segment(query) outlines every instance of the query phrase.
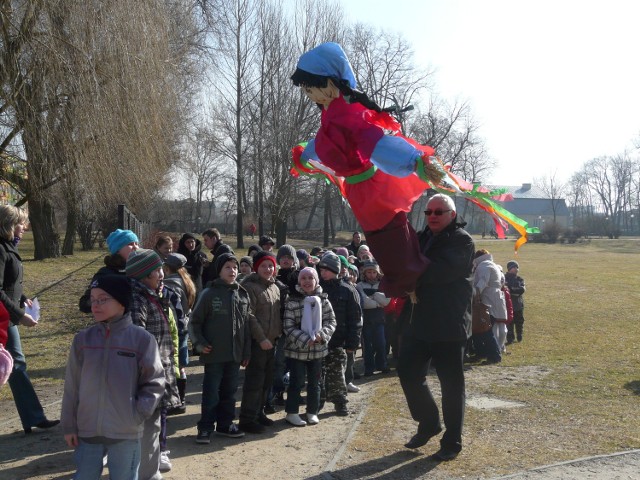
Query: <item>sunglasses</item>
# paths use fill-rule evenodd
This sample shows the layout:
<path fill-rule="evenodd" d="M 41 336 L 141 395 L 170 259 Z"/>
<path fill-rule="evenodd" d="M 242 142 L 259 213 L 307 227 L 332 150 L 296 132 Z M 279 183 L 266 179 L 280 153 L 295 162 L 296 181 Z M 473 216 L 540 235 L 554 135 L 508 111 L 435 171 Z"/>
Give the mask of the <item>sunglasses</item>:
<path fill-rule="evenodd" d="M 425 215 L 430 216 L 433 214 L 437 216 L 441 216 L 442 215 L 446 212 L 450 212 L 452 210 L 431 210 L 429 209 L 424 211 Z"/>

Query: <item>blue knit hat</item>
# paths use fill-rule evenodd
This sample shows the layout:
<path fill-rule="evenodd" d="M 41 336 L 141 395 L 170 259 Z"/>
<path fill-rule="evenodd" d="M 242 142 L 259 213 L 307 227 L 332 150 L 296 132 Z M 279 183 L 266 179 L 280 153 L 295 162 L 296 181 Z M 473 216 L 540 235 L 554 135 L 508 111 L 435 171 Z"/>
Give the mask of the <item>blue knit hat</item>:
<path fill-rule="evenodd" d="M 140 249 L 131 253 L 126 263 L 126 276 L 139 280 L 143 279 L 152 273 L 153 271 L 162 266 L 162 260 L 158 254 L 154 250 L 146 249 Z"/>
<path fill-rule="evenodd" d="M 110 233 L 106 240 L 109 250 L 112 255 L 116 254 L 121 248 L 133 242 L 140 242 L 136 234 L 130 230 L 118 229 Z"/>

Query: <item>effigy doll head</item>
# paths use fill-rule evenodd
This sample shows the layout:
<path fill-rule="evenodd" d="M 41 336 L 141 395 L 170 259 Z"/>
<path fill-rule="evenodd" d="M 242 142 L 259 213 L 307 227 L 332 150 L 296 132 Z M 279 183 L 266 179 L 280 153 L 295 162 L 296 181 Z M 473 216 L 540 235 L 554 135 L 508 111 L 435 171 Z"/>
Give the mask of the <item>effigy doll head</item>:
<path fill-rule="evenodd" d="M 291 78 L 295 86 L 300 86 L 304 94 L 313 102 L 325 108 L 336 98 L 340 96 L 339 84 L 353 89 L 356 85 L 355 76 L 346 54 L 337 43 L 324 43 L 305 53 L 299 59 L 296 70 Z"/>

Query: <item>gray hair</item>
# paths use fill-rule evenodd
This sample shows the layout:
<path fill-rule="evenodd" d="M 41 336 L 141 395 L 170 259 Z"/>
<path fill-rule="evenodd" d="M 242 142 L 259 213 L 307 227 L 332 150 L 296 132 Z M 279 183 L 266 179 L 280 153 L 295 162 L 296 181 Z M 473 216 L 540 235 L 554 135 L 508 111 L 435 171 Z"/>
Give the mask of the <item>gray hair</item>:
<path fill-rule="evenodd" d="M 456 206 L 454 201 L 453 198 L 447 195 L 441 194 L 436 194 L 429 198 L 429 199 L 427 203 L 427 207 L 434 199 L 438 199 L 442 201 L 447 205 L 450 210 L 456 212 Z"/>
<path fill-rule="evenodd" d="M 15 228 L 18 224 L 26 224 L 28 220 L 28 214 L 23 210 L 14 206 L 8 205 L 0 205 L 0 237 L 8 241 L 13 241 Z"/>

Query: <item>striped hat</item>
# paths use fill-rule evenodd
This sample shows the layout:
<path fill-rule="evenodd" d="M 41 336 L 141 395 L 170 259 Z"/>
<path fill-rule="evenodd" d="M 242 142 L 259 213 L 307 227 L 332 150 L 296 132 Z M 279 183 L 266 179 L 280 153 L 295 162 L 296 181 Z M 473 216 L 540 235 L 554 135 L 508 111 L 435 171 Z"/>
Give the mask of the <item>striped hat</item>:
<path fill-rule="evenodd" d="M 126 276 L 134 279 L 141 280 L 151 274 L 156 269 L 161 267 L 163 262 L 159 255 L 154 250 L 146 249 L 140 249 L 131 253 L 126 263 Z"/>

